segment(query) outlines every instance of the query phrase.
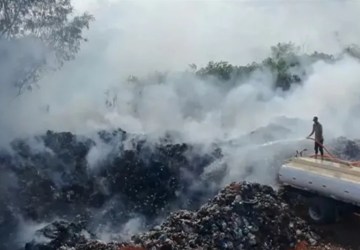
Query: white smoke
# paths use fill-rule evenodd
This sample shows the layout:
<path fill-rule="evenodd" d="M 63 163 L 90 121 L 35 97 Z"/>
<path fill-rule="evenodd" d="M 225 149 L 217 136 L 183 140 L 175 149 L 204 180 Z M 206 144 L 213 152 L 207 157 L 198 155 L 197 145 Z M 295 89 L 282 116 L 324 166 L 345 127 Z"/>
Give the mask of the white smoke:
<path fill-rule="evenodd" d="M 98 231 L 99 240 L 106 242 L 110 242 L 117 241 L 121 242 L 124 241 L 130 241 L 132 236 L 140 232 L 141 232 L 145 231 L 146 227 L 146 225 L 145 221 L 142 217 L 138 216 L 140 217 L 135 217 L 130 219 L 125 223 L 118 228 L 112 228 L 108 227 L 102 228 L 99 233 Z"/>
<path fill-rule="evenodd" d="M 10 99 L 9 88 L 4 88 L 1 94 L 1 123 L 2 137 L 13 138 L 23 134 L 40 133 L 47 129 L 62 131 L 67 130 L 77 133 L 84 133 L 99 129 L 120 127 L 128 132 L 161 134 L 169 130 L 177 132 L 185 141 L 208 143 L 216 141 L 237 140 L 258 128 L 274 123 L 278 125 L 284 125 L 273 120 L 279 117 L 290 117 L 300 120 L 285 137 L 280 131 L 273 139 L 277 140 L 304 137 L 310 132 L 312 116 L 317 115 L 324 127 L 326 141 L 335 136 L 359 137 L 358 127 L 360 119 L 353 115 L 359 105 L 360 62 L 347 56 L 333 64 L 319 62 L 311 66 L 310 75 L 303 84 L 286 93 L 276 93 L 271 88 L 275 76 L 265 71 L 256 72 L 248 79 L 229 91 L 224 90 L 221 82 L 200 80 L 190 74 L 181 72 L 192 62 L 202 66 L 211 60 L 225 60 L 237 65 L 243 65 L 266 58 L 270 52 L 269 47 L 279 42 L 291 41 L 301 46 L 304 52 L 318 51 L 335 54 L 341 50 L 343 44 L 360 43 L 358 15 L 360 10 L 360 3 L 352 1 L 321 1 L 317 2 L 279 1 L 124 1 L 85 1 L 75 0 L 74 5 L 80 11 L 88 10 L 94 14 L 96 19 L 87 35 L 89 40 L 75 61 L 67 63 L 61 71 L 46 74 L 39 83 L 40 89 L 19 97 L 15 100 Z M 144 77 L 156 70 L 170 71 L 165 83 L 159 84 L 150 81 L 144 88 L 124 80 L 131 74 Z M 247 151 L 240 153 L 233 149 L 226 149 L 235 170 Z M 105 105 L 105 91 L 114 87 L 115 102 L 110 111 Z M 104 157 L 100 148 L 91 150 L 88 160 L 94 165 Z M 264 155 L 277 153 L 274 148 L 265 147 Z M 243 139 L 242 145 L 251 144 L 253 139 Z M 270 128 L 266 133 L 273 133 Z"/>
<path fill-rule="evenodd" d="M 230 90 L 223 82 L 202 80 L 183 72 L 191 62 L 203 67 L 207 62 L 224 60 L 236 65 L 246 65 L 254 61 L 259 62 L 270 55 L 270 47 L 278 43 L 291 41 L 301 46 L 302 52 L 310 53 L 317 51 L 337 55 L 345 44 L 360 44 L 360 1 L 332 0 L 323 1 L 243 0 L 234 1 L 146 0 L 125 1 L 107 0 L 72 0 L 79 13 L 87 10 L 95 15 L 96 20 L 86 34 L 89 39 L 76 59 L 66 64 L 62 70 L 45 74 L 39 83 L 40 88 L 15 98 L 17 93 L 8 83 L 19 65 L 15 62 L 1 59 L 0 80 L 0 146 L 6 145 L 10 140 L 20 136 L 41 133 L 48 129 L 60 131 L 69 131 L 81 134 L 100 129 L 122 128 L 126 131 L 144 134 L 161 135 L 170 129 L 186 141 L 207 144 L 219 141 L 228 169 L 222 185 L 244 179 L 269 184 L 274 184 L 278 167 L 283 159 L 304 148 L 312 150 L 313 142 L 304 140 L 311 130 L 311 118 L 317 114 L 324 128 L 325 143 L 338 136 L 360 138 L 360 119 L 356 114 L 360 106 L 360 62 L 350 57 L 345 57 L 332 64 L 321 61 L 313 65 L 303 62 L 309 76 L 302 85 L 280 94 L 271 89 L 275 77 L 268 71 L 259 71 Z M 45 52 L 40 43 L 26 40 L 11 47 L 15 59 L 30 53 L 30 58 L 41 59 Z M 159 84 L 149 81 L 145 87 L 125 80 L 130 75 L 145 77 L 157 70 L 169 73 L 165 83 Z M 87 159 L 90 167 L 94 168 L 104 160 L 112 149 L 96 141 L 97 145 L 88 154 Z M 143 220 L 135 218 L 119 229 L 121 236 L 126 238 L 143 229 Z M 24 242 L 30 240 L 38 226 L 24 222 L 23 230 L 18 235 Z M 111 88 L 114 104 L 109 110 L 105 105 L 105 92 Z M 114 239 L 113 230 L 104 230 L 101 238 L 106 241 Z M 213 163 L 205 172 L 216 172 L 222 165 Z M 8 50 L 9 44 L 0 43 L 1 50 Z M 45 150 L 38 144 L 37 150 Z M 105 185 L 103 192 L 107 192 Z"/>

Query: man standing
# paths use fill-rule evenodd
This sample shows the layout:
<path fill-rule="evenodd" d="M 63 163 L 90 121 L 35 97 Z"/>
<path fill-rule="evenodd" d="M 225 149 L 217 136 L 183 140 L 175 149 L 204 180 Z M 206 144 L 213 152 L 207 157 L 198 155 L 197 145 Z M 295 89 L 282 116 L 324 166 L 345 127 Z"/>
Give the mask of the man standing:
<path fill-rule="evenodd" d="M 309 136 L 306 138 L 310 138 L 315 132 L 315 143 L 314 148 L 315 152 L 315 156 L 316 158 L 319 150 L 322 158 L 323 156 L 323 142 L 324 142 L 322 125 L 319 123 L 318 119 L 319 118 L 315 116 L 313 119 L 314 124 L 313 125 L 313 129 Z"/>

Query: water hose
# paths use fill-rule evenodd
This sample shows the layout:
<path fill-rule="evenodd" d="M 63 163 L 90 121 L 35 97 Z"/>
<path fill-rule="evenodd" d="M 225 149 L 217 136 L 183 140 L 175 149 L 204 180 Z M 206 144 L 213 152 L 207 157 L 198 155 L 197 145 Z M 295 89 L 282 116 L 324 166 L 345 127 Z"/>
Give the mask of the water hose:
<path fill-rule="evenodd" d="M 308 137 L 307 139 L 313 140 L 315 142 L 320 146 L 326 151 L 328 155 L 327 155 L 322 158 L 327 158 L 331 160 L 332 161 L 344 164 L 349 166 L 353 166 L 360 167 L 360 161 L 350 161 L 342 160 L 338 158 L 329 152 L 329 150 L 321 143 L 315 139 L 313 138 Z M 315 157 L 315 155 L 310 156 L 313 157 Z"/>

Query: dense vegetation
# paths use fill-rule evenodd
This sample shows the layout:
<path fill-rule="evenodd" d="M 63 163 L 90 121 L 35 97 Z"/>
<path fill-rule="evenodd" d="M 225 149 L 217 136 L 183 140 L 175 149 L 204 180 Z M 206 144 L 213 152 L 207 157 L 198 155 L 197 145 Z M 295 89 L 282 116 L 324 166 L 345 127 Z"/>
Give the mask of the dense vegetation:
<path fill-rule="evenodd" d="M 288 90 L 293 83 L 299 83 L 306 78 L 306 66 L 320 60 L 322 60 L 330 62 L 335 60 L 333 56 L 322 53 L 304 54 L 300 54 L 300 49 L 292 43 L 281 43 L 271 47 L 271 55 L 260 63 L 256 62 L 243 66 L 234 66 L 225 61 L 215 62 L 209 62 L 207 66 L 196 71 L 196 74 L 202 78 L 210 76 L 214 76 L 219 79 L 225 81 L 243 80 L 251 76 L 255 71 L 262 70 L 268 70 L 273 74 L 274 78 L 275 88 L 280 88 L 283 90 Z"/>
<path fill-rule="evenodd" d="M 288 91 L 293 84 L 301 84 L 308 76 L 312 69 L 311 66 L 315 63 L 321 61 L 328 63 L 333 63 L 342 58 L 345 54 L 360 60 L 360 48 L 355 45 L 351 45 L 344 48 L 342 52 L 336 56 L 316 51 L 310 54 L 303 53 L 300 48 L 291 42 L 287 43 L 278 43 L 270 48 L 270 55 L 261 62 L 253 62 L 249 64 L 240 66 L 234 65 L 226 61 L 211 61 L 205 66 L 200 68 L 195 64 L 189 64 L 189 72 L 193 74 L 197 77 L 204 80 L 211 80 L 208 82 L 216 82 L 225 86 L 223 87 L 231 88 L 243 82 L 255 73 L 259 71 L 266 71 L 272 74 L 273 78 L 273 88 Z M 127 81 L 136 84 L 153 83 L 162 83 L 166 82 L 167 72 L 156 72 L 146 79 L 141 79 L 135 76 L 130 76 Z"/>

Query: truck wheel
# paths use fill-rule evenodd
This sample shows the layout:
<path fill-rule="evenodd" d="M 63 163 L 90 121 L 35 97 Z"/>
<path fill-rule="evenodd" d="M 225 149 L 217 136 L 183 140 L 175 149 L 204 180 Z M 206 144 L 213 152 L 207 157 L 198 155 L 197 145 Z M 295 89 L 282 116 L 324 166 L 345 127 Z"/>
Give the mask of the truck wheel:
<path fill-rule="evenodd" d="M 336 222 L 337 218 L 337 207 L 335 202 L 329 199 L 318 197 L 310 199 L 310 203 L 308 209 L 308 214 L 311 220 L 316 223 L 318 224 L 327 223 L 331 223 Z"/>

